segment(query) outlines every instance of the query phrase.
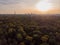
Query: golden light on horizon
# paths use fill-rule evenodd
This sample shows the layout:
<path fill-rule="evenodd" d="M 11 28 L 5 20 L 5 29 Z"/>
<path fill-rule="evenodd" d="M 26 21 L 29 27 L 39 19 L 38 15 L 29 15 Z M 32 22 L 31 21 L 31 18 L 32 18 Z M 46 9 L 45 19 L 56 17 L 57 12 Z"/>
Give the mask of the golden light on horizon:
<path fill-rule="evenodd" d="M 45 12 L 51 9 L 53 8 L 51 7 L 53 7 L 51 3 L 50 3 L 46 0 L 41 0 L 43 1 L 39 1 L 35 6 L 37 10 L 44 12 L 45 10 Z"/>

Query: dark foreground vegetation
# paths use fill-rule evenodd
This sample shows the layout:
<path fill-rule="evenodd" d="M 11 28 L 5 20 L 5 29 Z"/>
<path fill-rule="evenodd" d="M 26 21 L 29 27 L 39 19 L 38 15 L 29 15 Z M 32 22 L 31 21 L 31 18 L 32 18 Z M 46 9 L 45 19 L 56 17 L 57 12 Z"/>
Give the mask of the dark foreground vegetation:
<path fill-rule="evenodd" d="M 60 45 L 60 15 L 50 15 L 48 16 L 49 15 L 42 16 L 38 15 L 34 15 L 30 14 L 32 15 L 28 15 L 24 14 L 26 15 L 0 15 L 0 45 Z"/>

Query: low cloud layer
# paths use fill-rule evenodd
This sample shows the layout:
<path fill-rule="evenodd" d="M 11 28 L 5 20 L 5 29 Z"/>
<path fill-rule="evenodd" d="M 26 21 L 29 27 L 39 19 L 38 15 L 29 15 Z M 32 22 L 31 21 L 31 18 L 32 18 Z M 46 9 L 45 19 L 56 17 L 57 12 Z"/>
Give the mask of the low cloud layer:
<path fill-rule="evenodd" d="M 40 1 L 42 0 L 0 0 L 0 10 L 3 12 L 7 10 L 12 10 L 14 7 L 16 10 L 19 9 L 17 10 L 22 9 L 27 9 L 31 8 L 32 10 L 36 7 L 33 7 Z M 54 7 L 55 8 L 59 8 L 60 10 L 60 0 L 47 0 L 50 2 L 50 4 L 51 2 Z M 46 0 L 44 0 L 44 1 L 45 1 Z"/>
<path fill-rule="evenodd" d="M 0 4 L 4 4 L 2 5 L 7 4 L 13 4 L 21 2 L 21 0 L 0 0 Z"/>
<path fill-rule="evenodd" d="M 7 4 L 14 4 L 24 2 L 25 4 L 29 4 L 34 3 L 39 0 L 0 0 L 0 4 L 4 4 L 2 5 Z"/>
<path fill-rule="evenodd" d="M 51 2 L 55 8 L 60 8 L 60 0 L 50 0 L 50 4 Z"/>
<path fill-rule="evenodd" d="M 15 4 L 19 4 L 30 5 L 30 6 L 35 4 L 39 1 L 41 0 L 0 0 L 0 5 L 4 5 Z M 53 4 L 53 6 L 58 7 L 60 8 L 60 0 L 48 0 L 49 2 Z"/>

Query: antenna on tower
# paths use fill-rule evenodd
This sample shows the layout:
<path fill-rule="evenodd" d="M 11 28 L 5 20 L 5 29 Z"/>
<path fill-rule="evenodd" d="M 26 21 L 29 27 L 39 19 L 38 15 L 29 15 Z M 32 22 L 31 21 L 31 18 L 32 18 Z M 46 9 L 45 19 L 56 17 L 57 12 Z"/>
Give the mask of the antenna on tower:
<path fill-rule="evenodd" d="M 14 14 L 15 16 L 16 12 L 14 9 Z"/>
<path fill-rule="evenodd" d="M 15 8 L 14 7 L 13 10 L 14 11 L 13 13 L 15 16 L 16 12 Z"/>

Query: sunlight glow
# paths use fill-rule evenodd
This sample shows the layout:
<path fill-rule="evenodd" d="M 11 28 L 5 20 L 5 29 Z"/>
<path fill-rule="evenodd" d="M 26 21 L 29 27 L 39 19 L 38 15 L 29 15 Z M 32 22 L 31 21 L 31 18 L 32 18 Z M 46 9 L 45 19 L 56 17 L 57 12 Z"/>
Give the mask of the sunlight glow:
<path fill-rule="evenodd" d="M 41 1 L 39 1 L 35 6 L 37 7 L 35 8 L 41 11 L 47 11 L 51 9 L 52 8 L 52 4 L 50 3 L 47 2 L 49 1 L 43 0 Z"/>

